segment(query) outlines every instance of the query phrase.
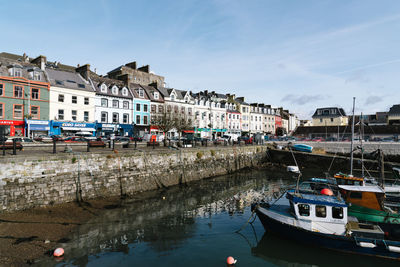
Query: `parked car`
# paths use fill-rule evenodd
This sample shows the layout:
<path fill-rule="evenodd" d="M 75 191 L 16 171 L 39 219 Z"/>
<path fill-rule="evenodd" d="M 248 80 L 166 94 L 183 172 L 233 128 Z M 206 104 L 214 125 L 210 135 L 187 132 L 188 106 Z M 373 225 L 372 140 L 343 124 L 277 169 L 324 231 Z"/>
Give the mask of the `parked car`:
<path fill-rule="evenodd" d="M 394 139 L 391 137 L 385 137 L 387 138 L 383 138 L 382 141 L 383 142 L 394 142 Z"/>
<path fill-rule="evenodd" d="M 143 141 L 143 137 L 139 136 L 135 136 L 137 137 L 130 137 L 131 141 L 143 142 L 141 141 Z"/>
<path fill-rule="evenodd" d="M 320 137 L 315 137 L 317 138 L 313 138 L 312 141 L 315 142 L 320 142 L 324 141 L 324 139 Z"/>
<path fill-rule="evenodd" d="M 251 137 L 246 136 L 242 136 L 241 138 L 240 136 L 240 141 L 244 141 L 246 145 L 247 144 L 252 144 L 253 142 L 253 138 Z"/>
<path fill-rule="evenodd" d="M 13 142 L 11 141 L 16 140 L 16 142 L 27 143 L 34 143 L 34 142 L 31 138 L 23 137 L 14 137 L 7 140 Z"/>
<path fill-rule="evenodd" d="M 53 141 L 59 142 L 60 141 L 64 141 L 64 137 L 63 137 L 59 135 L 52 135 L 51 137 Z"/>
<path fill-rule="evenodd" d="M 68 137 L 64 139 L 64 142 L 67 143 L 73 143 L 86 142 L 89 140 L 83 137 L 75 136 L 71 136 L 73 137 Z"/>
<path fill-rule="evenodd" d="M 330 142 L 334 141 L 337 141 L 337 138 L 333 137 L 329 137 L 325 140 Z"/>
<path fill-rule="evenodd" d="M 43 142 L 51 142 L 53 141 L 52 137 L 45 135 L 40 135 L 33 138 L 34 141 Z"/>

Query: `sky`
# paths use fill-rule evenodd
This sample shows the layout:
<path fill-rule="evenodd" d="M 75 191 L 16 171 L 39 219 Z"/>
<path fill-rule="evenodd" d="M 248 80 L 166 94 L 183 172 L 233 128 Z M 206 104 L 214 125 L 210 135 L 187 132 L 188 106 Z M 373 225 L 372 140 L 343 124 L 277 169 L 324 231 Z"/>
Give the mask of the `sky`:
<path fill-rule="evenodd" d="M 352 98 L 356 96 L 356 113 L 372 114 L 378 111 L 388 111 L 391 106 L 400 103 L 400 1 L 376 0 L 303 0 L 251 0 L 247 1 L 225 0 L 183 0 L 93 1 L 89 0 L 51 1 L 0 1 L 0 16 L 1 34 L 0 51 L 18 54 L 26 53 L 31 57 L 46 55 L 48 60 L 73 65 L 90 63 L 92 70 L 104 75 L 110 70 L 132 61 L 137 61 L 139 66 L 149 64 L 152 72 L 164 76 L 168 87 L 194 91 L 207 90 L 244 96 L 248 103 L 263 103 L 288 109 L 302 119 L 310 119 L 316 108 L 336 106 L 341 107 L 350 115 L 352 106 Z"/>

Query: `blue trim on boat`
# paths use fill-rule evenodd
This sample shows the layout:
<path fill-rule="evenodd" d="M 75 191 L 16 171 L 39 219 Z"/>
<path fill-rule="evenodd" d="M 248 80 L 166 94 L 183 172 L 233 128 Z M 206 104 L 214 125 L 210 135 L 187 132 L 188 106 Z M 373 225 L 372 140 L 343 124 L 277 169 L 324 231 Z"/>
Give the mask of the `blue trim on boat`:
<path fill-rule="evenodd" d="M 338 199 L 337 197 L 333 196 L 318 195 L 304 194 L 295 195 L 294 191 L 290 190 L 287 194 L 287 198 L 293 202 L 296 203 L 303 203 L 321 205 L 333 206 L 342 207 L 347 207 L 346 203 L 343 201 Z"/>
<path fill-rule="evenodd" d="M 303 144 L 294 144 L 293 146 L 292 144 L 292 149 L 298 151 L 305 152 L 309 152 L 311 153 L 313 149 L 313 147 L 309 145 Z"/>

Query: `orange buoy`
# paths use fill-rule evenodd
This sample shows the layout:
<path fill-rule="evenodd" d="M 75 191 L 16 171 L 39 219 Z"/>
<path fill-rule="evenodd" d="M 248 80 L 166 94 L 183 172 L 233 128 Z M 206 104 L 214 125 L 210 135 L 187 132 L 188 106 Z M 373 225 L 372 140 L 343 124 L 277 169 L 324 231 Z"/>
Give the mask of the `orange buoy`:
<path fill-rule="evenodd" d="M 323 188 L 325 189 L 322 189 L 320 193 L 323 195 L 332 196 L 333 196 L 333 194 L 332 190 L 328 188 Z"/>
<path fill-rule="evenodd" d="M 62 248 L 58 248 L 54 250 L 53 256 L 58 257 L 60 257 L 64 255 L 64 249 Z"/>
<path fill-rule="evenodd" d="M 227 263 L 228 265 L 232 265 L 236 263 L 238 261 L 236 260 L 231 256 L 230 255 L 227 259 Z"/>

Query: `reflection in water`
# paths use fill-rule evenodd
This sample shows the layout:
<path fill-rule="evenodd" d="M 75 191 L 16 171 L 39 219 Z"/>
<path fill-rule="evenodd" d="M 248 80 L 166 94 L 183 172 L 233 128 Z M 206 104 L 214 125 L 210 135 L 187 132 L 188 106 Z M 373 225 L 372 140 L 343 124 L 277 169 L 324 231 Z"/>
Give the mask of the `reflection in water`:
<path fill-rule="evenodd" d="M 278 238 L 270 239 L 270 235 L 265 235 L 258 244 L 254 240 L 254 236 L 250 227 L 245 228 L 241 233 L 257 245 L 253 248 L 239 235 L 234 233 L 250 218 L 250 204 L 255 200 L 271 196 L 282 188 L 295 183 L 295 179 L 283 169 L 276 170 L 249 170 L 238 173 L 200 181 L 150 193 L 140 199 L 132 199 L 123 202 L 121 207 L 111 210 L 105 210 L 102 214 L 86 224 L 79 227 L 76 232 L 69 237 L 71 241 L 62 245 L 66 251 L 64 262 L 57 265 L 62 266 L 223 266 L 227 255 L 239 256 L 238 266 L 296 266 L 300 264 L 325 266 L 324 262 L 310 255 L 309 250 Z M 262 236 L 264 230 L 257 218 L 254 224 L 256 235 Z M 40 263 L 44 265 L 55 265 L 53 259 L 46 258 Z M 317 252 L 318 255 L 333 255 L 329 251 Z M 313 174 L 303 173 L 306 178 Z M 294 253 L 288 251 L 300 251 Z"/>
<path fill-rule="evenodd" d="M 253 255 L 264 259 L 279 266 L 339 266 L 337 265 L 346 266 L 398 266 L 397 262 L 389 260 L 379 259 L 372 257 L 365 257 L 357 255 L 350 255 L 316 247 L 304 245 L 290 240 L 284 239 L 274 234 L 267 232 L 265 232 L 262 238 L 258 243 L 257 246 L 251 249 Z"/>

